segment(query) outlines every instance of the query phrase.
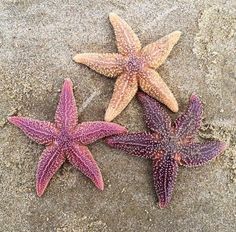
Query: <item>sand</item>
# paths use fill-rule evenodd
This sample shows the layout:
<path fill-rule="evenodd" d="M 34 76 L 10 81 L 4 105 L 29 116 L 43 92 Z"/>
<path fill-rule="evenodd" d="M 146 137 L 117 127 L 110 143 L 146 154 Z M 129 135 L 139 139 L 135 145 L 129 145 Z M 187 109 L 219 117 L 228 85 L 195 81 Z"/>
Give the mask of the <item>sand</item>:
<path fill-rule="evenodd" d="M 115 231 L 176 231 L 233 232 L 236 227 L 236 63 L 235 53 L 236 45 L 236 4 L 234 0 L 184 0 L 174 1 L 160 0 L 156 1 L 94 0 L 89 1 L 73 0 L 0 0 L 0 231 L 55 231 L 60 232 Z M 80 121 L 103 120 L 105 110 L 111 97 L 115 81 L 98 74 L 84 66 L 73 62 L 72 57 L 79 52 L 116 52 L 114 34 L 108 19 L 108 12 L 115 12 L 127 20 L 139 37 L 143 46 L 175 30 L 183 31 L 182 37 L 165 63 L 158 70 L 175 95 L 180 105 L 180 112 L 185 109 L 190 95 L 194 92 L 200 96 L 204 104 L 204 120 L 199 134 L 201 138 L 215 138 L 228 142 L 229 148 L 220 157 L 208 165 L 193 169 L 187 168 L 180 168 L 172 201 L 167 209 L 159 209 L 153 187 L 150 161 L 126 155 L 122 152 L 110 149 L 102 141 L 92 144 L 90 148 L 101 169 L 106 184 L 103 192 L 97 190 L 89 180 L 67 163 L 56 174 L 43 197 L 38 199 L 35 192 L 35 170 L 43 147 L 31 141 L 18 130 L 6 121 L 6 117 L 15 114 L 52 121 L 64 78 L 71 78 L 74 84 Z M 113 121 L 125 126 L 131 131 L 140 131 L 145 129 L 141 109 L 135 98 L 122 114 Z M 172 114 L 173 120 L 179 114 Z"/>

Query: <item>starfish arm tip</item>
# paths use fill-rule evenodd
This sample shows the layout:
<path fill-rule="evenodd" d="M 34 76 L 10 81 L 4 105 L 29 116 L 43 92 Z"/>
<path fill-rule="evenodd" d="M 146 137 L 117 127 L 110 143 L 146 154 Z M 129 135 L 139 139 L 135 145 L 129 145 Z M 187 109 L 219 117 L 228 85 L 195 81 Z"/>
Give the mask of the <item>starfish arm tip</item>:
<path fill-rule="evenodd" d="M 176 42 L 177 43 L 180 38 L 182 34 L 182 32 L 180 31 L 172 31 L 174 32 L 170 33 L 171 39 L 175 45 Z"/>
<path fill-rule="evenodd" d="M 104 183 L 102 178 L 99 183 L 96 184 L 96 186 L 99 190 L 103 191 L 104 189 Z"/>
<path fill-rule="evenodd" d="M 119 16 L 115 13 L 114 12 L 110 12 L 109 15 L 109 19 L 111 20 Z"/>
<path fill-rule="evenodd" d="M 65 78 L 64 81 L 63 85 L 62 92 L 65 91 L 71 91 L 72 87 L 73 89 L 73 84 L 70 78 Z"/>
<path fill-rule="evenodd" d="M 71 88 L 73 88 L 73 84 L 70 78 L 66 78 L 65 80 L 64 78 L 63 90 L 66 91 L 64 90 L 70 91 Z"/>
<path fill-rule="evenodd" d="M 83 54 L 76 54 L 73 58 L 73 60 L 77 63 L 79 63 L 83 62 Z"/>
<path fill-rule="evenodd" d="M 175 37 L 179 36 L 180 37 L 183 33 L 182 32 L 177 30 L 177 31 L 172 32 L 177 36 Z"/>
<path fill-rule="evenodd" d="M 99 175 L 94 179 L 92 179 L 90 178 L 97 188 L 102 191 L 104 190 L 104 183 L 102 175 L 100 171 L 100 168 L 99 170 Z"/>
<path fill-rule="evenodd" d="M 179 111 L 179 107 L 177 101 L 176 101 L 173 103 L 172 104 L 170 107 L 171 111 L 174 111 L 172 112 L 177 113 Z"/>
<path fill-rule="evenodd" d="M 225 151 L 229 146 L 230 145 L 224 142 L 220 141 L 220 147 L 219 145 L 220 149 L 219 147 L 220 152 L 218 153 L 221 153 Z"/>
<path fill-rule="evenodd" d="M 106 122 L 110 122 L 115 118 L 111 116 L 113 115 L 111 115 L 107 113 L 106 112 L 104 119 Z"/>
<path fill-rule="evenodd" d="M 164 202 L 159 202 L 159 204 L 158 204 L 161 209 L 163 209 L 167 207 L 168 205 L 168 203 Z"/>
<path fill-rule="evenodd" d="M 112 140 L 113 136 L 111 136 L 105 139 L 105 143 L 111 147 L 112 147 L 113 143 L 112 144 L 113 140 L 113 138 Z"/>
<path fill-rule="evenodd" d="M 65 78 L 64 82 L 69 83 L 71 83 L 72 82 L 70 78 Z"/>
<path fill-rule="evenodd" d="M 110 122 L 114 120 L 119 113 L 115 112 L 115 110 L 114 109 L 110 107 L 109 109 L 109 106 L 105 113 L 104 119 L 106 122 Z"/>
<path fill-rule="evenodd" d="M 113 127 L 114 127 L 115 131 L 115 133 L 113 133 L 113 135 L 124 134 L 128 133 L 128 131 L 126 127 L 119 125 L 115 123 L 110 122 L 112 123 L 109 124 Z"/>
<path fill-rule="evenodd" d="M 36 193 L 38 197 L 42 197 L 43 194 L 45 190 L 46 189 L 41 187 L 43 186 L 39 186 L 41 185 L 37 183 L 36 188 Z"/>
<path fill-rule="evenodd" d="M 14 124 L 14 123 L 16 116 L 10 116 L 8 117 L 7 118 L 7 119 L 10 123 Z"/>
<path fill-rule="evenodd" d="M 7 120 L 12 124 L 18 127 L 19 127 L 21 119 L 23 119 L 23 117 L 17 116 L 11 116 L 7 117 Z"/>
<path fill-rule="evenodd" d="M 73 88 L 73 84 L 70 78 L 66 78 L 64 81 L 64 89 L 71 91 L 69 90 Z"/>
<path fill-rule="evenodd" d="M 193 92 L 190 97 L 191 102 L 192 101 L 196 100 L 200 101 L 200 99 L 196 93 L 194 92 Z"/>
<path fill-rule="evenodd" d="M 192 93 L 190 97 L 189 104 L 189 105 L 193 105 L 198 108 L 199 114 L 203 115 L 202 114 L 202 110 L 203 112 L 202 106 L 202 102 L 200 98 L 196 93 Z"/>
<path fill-rule="evenodd" d="M 99 175 L 94 179 L 92 179 L 90 178 L 97 188 L 102 191 L 104 190 L 104 183 L 102 175 L 100 171 L 99 170 Z"/>
<path fill-rule="evenodd" d="M 120 131 L 119 134 L 127 134 L 128 133 L 128 129 L 127 128 L 122 126 Z"/>
<path fill-rule="evenodd" d="M 42 197 L 43 193 L 41 193 L 37 192 L 37 196 L 40 197 Z"/>

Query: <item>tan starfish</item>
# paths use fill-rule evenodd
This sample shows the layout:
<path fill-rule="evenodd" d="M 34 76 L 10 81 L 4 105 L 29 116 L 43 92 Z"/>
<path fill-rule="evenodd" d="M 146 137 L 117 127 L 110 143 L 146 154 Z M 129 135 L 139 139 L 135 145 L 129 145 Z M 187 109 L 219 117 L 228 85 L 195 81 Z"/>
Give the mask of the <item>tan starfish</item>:
<path fill-rule="evenodd" d="M 84 64 L 93 69 L 99 73 L 109 77 L 116 77 L 118 76 L 112 98 L 106 111 L 105 118 L 106 121 L 111 121 L 118 115 L 119 115 L 128 104 L 137 92 L 139 86 L 143 91 L 163 103 L 174 112 L 178 112 L 178 104 L 171 91 L 159 75 L 154 69 L 158 68 L 164 62 L 179 39 L 181 34 L 181 31 L 175 31 L 148 45 L 141 49 L 141 44 L 137 36 L 126 22 L 117 15 L 113 13 L 109 13 L 109 18 L 114 29 L 117 42 L 118 52 L 120 53 L 107 53 L 103 54 L 93 53 L 88 53 L 78 54 L 74 57 L 74 61 L 80 63 Z"/>

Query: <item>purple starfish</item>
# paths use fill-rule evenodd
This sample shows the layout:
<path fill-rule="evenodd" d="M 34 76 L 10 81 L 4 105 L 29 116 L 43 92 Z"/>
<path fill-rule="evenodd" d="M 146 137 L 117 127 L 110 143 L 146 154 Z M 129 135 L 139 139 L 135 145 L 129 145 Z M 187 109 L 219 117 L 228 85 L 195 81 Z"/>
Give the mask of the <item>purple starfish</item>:
<path fill-rule="evenodd" d="M 215 140 L 202 143 L 194 142 L 194 136 L 197 132 L 200 126 L 202 113 L 202 105 L 200 100 L 197 96 L 192 95 L 186 112 L 179 116 L 173 124 L 170 118 L 161 105 L 157 101 L 145 94 L 139 92 L 138 98 L 141 103 L 144 110 L 145 119 L 147 127 L 152 131 L 150 132 L 130 133 L 128 134 L 113 136 L 106 139 L 106 141 L 110 146 L 124 151 L 132 155 L 152 159 L 153 169 L 154 187 L 159 200 L 159 206 L 162 208 L 166 207 L 170 202 L 178 170 L 178 166 L 181 165 L 189 167 L 194 167 L 202 165 L 211 160 L 225 150 L 226 144 L 220 141 Z"/>
<path fill-rule="evenodd" d="M 102 122 L 103 121 L 86 122 L 79 124 L 75 99 L 73 93 L 73 86 L 70 79 L 66 79 L 63 86 L 56 112 L 55 119 L 55 123 L 46 122 L 23 117 L 12 116 L 8 118 L 9 121 L 18 127 L 31 139 L 40 144 L 45 144 L 46 146 L 38 165 L 36 179 L 36 187 L 37 195 L 41 196 L 44 192 L 50 180 L 66 159 L 74 166 L 93 181 L 97 188 L 103 190 L 104 184 L 100 170 L 88 148 L 87 145 L 106 136 L 127 132 L 125 128 L 114 123 Z"/>

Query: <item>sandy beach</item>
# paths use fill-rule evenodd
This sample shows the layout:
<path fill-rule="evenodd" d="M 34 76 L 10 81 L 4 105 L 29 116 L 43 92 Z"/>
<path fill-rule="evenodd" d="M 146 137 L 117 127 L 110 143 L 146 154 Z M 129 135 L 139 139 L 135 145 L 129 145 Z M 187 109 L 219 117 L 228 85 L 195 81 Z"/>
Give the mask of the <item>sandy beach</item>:
<path fill-rule="evenodd" d="M 172 232 L 234 232 L 236 227 L 236 57 L 236 2 L 232 0 L 180 0 L 176 1 L 164 0 L 117 0 L 93 0 L 89 1 L 75 0 L 0 0 L 0 232 L 36 232 L 40 231 L 51 232 L 123 232 Z M 65 78 L 70 78 L 73 82 L 80 121 L 102 121 L 114 87 L 114 79 L 105 77 L 82 65 L 75 63 L 72 59 L 75 54 L 82 52 L 91 52 L 104 53 L 117 51 L 114 33 L 108 18 L 109 12 L 114 12 L 126 20 L 138 36 L 144 46 L 175 30 L 183 31 L 181 37 L 164 64 L 157 70 L 173 92 L 179 104 L 180 112 L 185 110 L 190 95 L 194 92 L 201 98 L 204 108 L 204 117 L 198 139 L 218 139 L 226 142 L 229 146 L 227 150 L 215 160 L 207 165 L 196 168 L 180 168 L 171 204 L 167 209 L 159 209 L 153 187 L 151 161 L 127 155 L 120 151 L 109 148 L 102 140 L 89 146 L 91 151 L 101 170 L 105 185 L 104 191 L 99 191 L 90 180 L 68 163 L 64 164 L 51 181 L 44 195 L 40 199 L 35 193 L 35 174 L 38 161 L 44 147 L 27 138 L 21 131 L 7 122 L 7 116 L 20 115 L 42 120 L 53 121 L 61 87 Z M 134 98 L 128 107 L 113 121 L 127 127 L 129 131 L 146 131 L 141 107 Z M 169 112 L 174 120 L 179 115 Z"/>

